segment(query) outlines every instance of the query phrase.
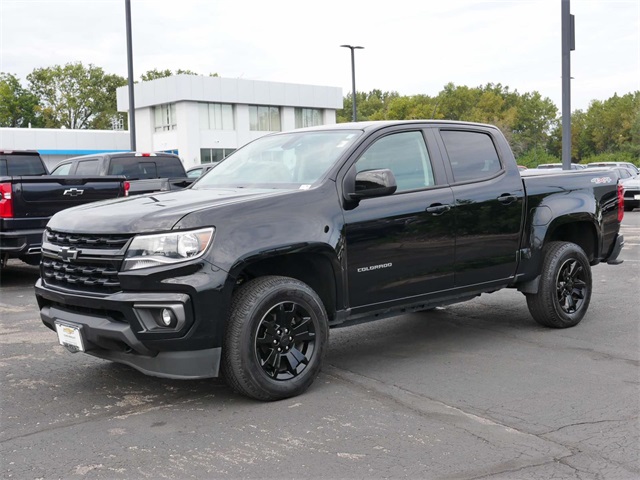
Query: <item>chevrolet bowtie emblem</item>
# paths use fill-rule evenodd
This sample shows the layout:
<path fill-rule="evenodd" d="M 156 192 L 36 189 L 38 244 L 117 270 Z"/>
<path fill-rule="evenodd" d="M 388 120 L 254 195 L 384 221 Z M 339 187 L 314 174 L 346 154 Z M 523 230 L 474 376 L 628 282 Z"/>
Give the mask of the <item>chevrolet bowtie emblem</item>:
<path fill-rule="evenodd" d="M 73 247 L 62 247 L 60 251 L 58 253 L 58 257 L 65 262 L 69 262 L 76 259 L 79 253 L 79 251 Z"/>
<path fill-rule="evenodd" d="M 68 196 L 79 196 L 83 194 L 84 192 L 84 190 L 83 189 L 71 188 L 70 189 L 66 189 L 63 193 L 63 195 Z"/>

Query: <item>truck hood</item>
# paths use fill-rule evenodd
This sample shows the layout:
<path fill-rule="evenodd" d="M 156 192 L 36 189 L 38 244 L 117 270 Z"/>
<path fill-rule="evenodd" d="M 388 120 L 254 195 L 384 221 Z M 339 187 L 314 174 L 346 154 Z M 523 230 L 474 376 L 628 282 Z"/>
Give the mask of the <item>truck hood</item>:
<path fill-rule="evenodd" d="M 50 229 L 72 233 L 98 233 L 102 234 L 117 233 L 141 233 L 166 230 L 171 230 L 181 218 L 188 214 L 202 209 L 215 208 L 234 203 L 241 203 L 255 201 L 270 197 L 290 193 L 287 190 L 234 188 L 219 188 L 215 189 L 191 189 L 123 198 L 88 204 L 62 211 L 54 215 L 48 223 Z"/>

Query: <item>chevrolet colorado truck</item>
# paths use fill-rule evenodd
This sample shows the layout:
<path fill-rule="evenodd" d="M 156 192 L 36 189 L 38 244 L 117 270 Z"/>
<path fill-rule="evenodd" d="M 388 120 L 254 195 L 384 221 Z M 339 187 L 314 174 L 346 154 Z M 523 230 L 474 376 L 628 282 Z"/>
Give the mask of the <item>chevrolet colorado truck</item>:
<path fill-rule="evenodd" d="M 601 262 L 615 264 L 624 242 L 619 232 L 623 213 L 622 190 L 614 173 L 585 171 L 521 175 L 501 130 L 489 125 L 438 121 L 352 123 L 302 129 L 265 136 L 234 152 L 187 189 L 79 207 L 56 214 L 46 226 L 40 277 L 35 288 L 42 320 L 68 349 L 123 363 L 152 376 L 187 379 L 223 376 L 236 391 L 262 401 L 296 396 L 309 387 L 321 368 L 331 327 L 427 309 L 466 300 L 507 287 L 521 290 L 535 322 L 560 329 L 578 324 L 587 312 L 593 288 L 591 267 Z"/>
<path fill-rule="evenodd" d="M 57 164 L 51 174 L 55 176 L 60 175 L 124 175 L 129 183 L 128 196 L 142 194 L 183 189 L 193 183 L 194 179 L 187 176 L 185 169 L 179 156 L 174 154 L 161 152 L 155 153 L 129 152 L 112 152 L 108 153 L 93 154 L 70 158 Z"/>
<path fill-rule="evenodd" d="M 4 266 L 9 258 L 18 258 L 26 263 L 33 265 L 39 264 L 43 231 L 51 216 L 61 210 L 87 203 L 126 195 L 126 181 L 124 177 L 90 177 L 86 176 L 60 177 L 49 176 L 43 161 L 37 151 L 16 151 L 0 150 L 0 265 Z"/>

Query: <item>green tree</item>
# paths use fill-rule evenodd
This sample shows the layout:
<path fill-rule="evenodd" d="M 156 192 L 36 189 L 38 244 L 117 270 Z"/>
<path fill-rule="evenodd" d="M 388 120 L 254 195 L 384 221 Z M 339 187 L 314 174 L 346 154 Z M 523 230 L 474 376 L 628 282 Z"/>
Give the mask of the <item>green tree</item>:
<path fill-rule="evenodd" d="M 7 73 L 0 73 L 0 127 L 29 127 L 27 126 L 38 127 L 43 126 L 42 118 L 38 116 L 38 108 L 39 104 L 38 99 L 34 94 L 22 87 L 21 83 L 15 75 Z"/>
<path fill-rule="evenodd" d="M 80 62 L 35 69 L 27 76 L 32 92 L 40 98 L 40 112 L 44 120 L 44 127 L 55 128 L 83 129 L 90 128 L 109 128 L 112 119 L 119 115 L 116 109 L 115 88 L 126 85 L 126 80 L 118 75 L 106 74 L 102 68 L 90 64 L 86 67 Z"/>
<path fill-rule="evenodd" d="M 186 69 L 187 70 L 179 69 L 174 72 L 169 69 L 160 70 L 156 69 L 152 69 L 142 74 L 140 78 L 142 82 L 154 80 L 156 79 L 169 77 L 175 75 L 200 75 L 199 73 Z M 220 76 L 216 73 L 210 73 L 209 76 L 214 77 Z"/>

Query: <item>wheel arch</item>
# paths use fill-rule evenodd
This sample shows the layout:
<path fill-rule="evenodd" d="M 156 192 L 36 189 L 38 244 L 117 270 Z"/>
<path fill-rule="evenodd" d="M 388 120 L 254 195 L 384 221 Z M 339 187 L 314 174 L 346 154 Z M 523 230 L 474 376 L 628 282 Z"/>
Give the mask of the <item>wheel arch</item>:
<path fill-rule="evenodd" d="M 579 246 L 585 253 L 591 263 L 600 256 L 600 237 L 595 219 L 589 214 L 582 215 L 569 215 L 555 219 L 549 226 L 545 236 L 542 248 L 551 242 L 557 241 L 570 242 Z"/>
<path fill-rule="evenodd" d="M 343 309 L 343 283 L 341 273 L 340 263 L 334 250 L 327 246 L 315 245 L 313 246 L 283 248 L 268 252 L 259 252 L 248 256 L 237 262 L 230 272 L 230 276 L 236 280 L 235 289 L 253 278 L 270 275 L 289 277 L 302 281 L 315 291 L 322 301 L 330 323 L 336 318 L 337 311 Z"/>

